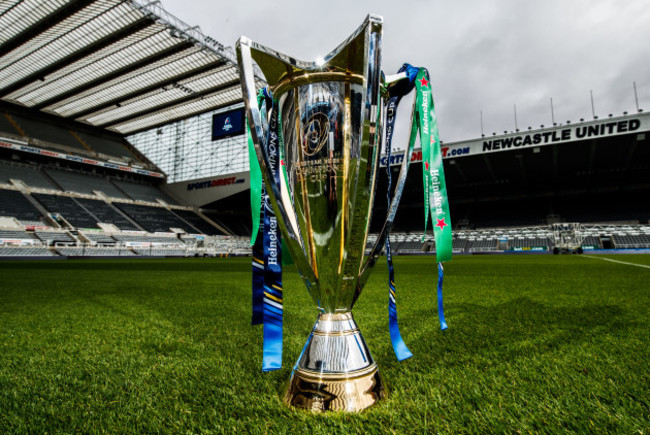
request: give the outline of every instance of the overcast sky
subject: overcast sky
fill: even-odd
[[[551,97],[557,124],[593,118],[589,90],[593,90],[595,113],[601,118],[636,111],[633,82],[636,82],[640,107],[650,111],[650,1],[646,0],[473,0],[316,1],[280,0],[161,0],[165,9],[190,25],[199,25],[205,34],[232,47],[241,35],[302,60],[311,61],[328,53],[358,27],[369,12],[384,16],[383,69],[387,74],[394,73],[405,62],[429,68],[441,137],[446,142],[481,137],[480,114],[482,110],[485,135],[515,130],[514,108],[515,104],[519,129],[551,125]],[[410,110],[402,108],[398,122],[406,123]]]

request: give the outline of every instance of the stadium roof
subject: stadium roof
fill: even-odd
[[[158,1],[120,0],[0,0],[0,98],[5,101],[118,132],[126,135],[153,128],[194,115],[238,103],[242,99],[234,50],[202,34],[198,27],[191,27],[166,12]]]

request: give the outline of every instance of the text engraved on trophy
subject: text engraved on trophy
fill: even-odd
[[[343,163],[343,158],[334,158],[332,159],[321,159],[313,161],[299,162],[295,165],[296,180],[299,181],[308,180],[313,182],[325,180],[329,176],[341,176],[341,167]]]

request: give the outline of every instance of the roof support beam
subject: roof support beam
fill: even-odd
[[[139,112],[114,120],[104,124],[98,125],[103,128],[109,128],[131,120],[165,110],[171,107],[203,98],[215,93],[225,90],[234,86],[239,86],[240,82],[238,78],[215,87],[210,88],[200,92],[190,94],[185,97],[160,105],[148,108]]]
[[[67,66],[115,43],[155,23],[147,18],[143,18],[127,26],[93,43],[55,62],[48,65],[45,68],[35,72],[12,84],[0,90],[0,97],[3,97],[32,83],[38,80],[44,80],[49,75]],[[50,101],[58,99],[57,97],[33,107],[38,110],[48,106]]]
[[[39,35],[49,28],[61,22],[79,11],[94,2],[94,0],[72,0],[54,12],[44,17],[39,21],[0,45],[0,58],[29,40]]]
[[[137,70],[143,67],[161,60],[178,53],[191,47],[191,43],[185,41],[176,45],[154,54],[134,63],[130,64],[90,81],[86,82],[81,85],[66,92],[42,104],[41,106],[53,104],[54,100],[59,101],[63,101],[74,96],[91,89],[106,82],[113,80]]]
[[[109,101],[101,102],[97,105],[77,113],[73,113],[69,117],[78,119],[86,117],[89,115],[130,100],[147,94],[157,89],[198,76],[202,74],[225,65],[225,61],[221,61],[212,62],[202,67],[188,71],[170,78],[142,88]]]

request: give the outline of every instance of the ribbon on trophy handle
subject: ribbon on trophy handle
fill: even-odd
[[[420,140],[423,156],[423,176],[425,207],[425,225],[424,232],[426,233],[428,216],[430,215],[434,233],[439,276],[437,290],[439,319],[441,330],[447,329],[447,324],[444,316],[442,287],[444,271],[441,263],[452,260],[452,233],[449,209],[437,121],[431,89],[428,71],[422,67],[416,76],[416,112],[420,126]]]
[[[251,211],[253,219],[253,231],[251,241],[253,247],[252,278],[253,310],[252,324],[263,324],[264,329],[263,356],[263,371],[278,370],[282,365],[283,331],[282,248],[277,219],[269,202],[269,197],[262,183],[261,172],[257,158],[252,158],[251,152],[255,152],[249,129],[249,164],[251,168]],[[270,168],[276,181],[281,176],[280,153],[282,137],[280,133],[281,129],[277,102],[273,98],[267,87],[258,93],[258,105],[264,121],[270,115],[266,129],[266,140],[264,145],[269,156]]]
[[[441,263],[452,259],[452,235],[442,160],[437,123],[427,69],[414,67],[405,63],[395,75],[384,77],[384,93],[388,98],[385,111],[387,167],[389,184],[388,191],[388,210],[386,219],[375,244],[362,268],[357,288],[356,299],[367,280],[384,245],[386,249],[389,274],[389,330],[394,351],[399,361],[413,356],[404,343],[397,323],[396,295],[393,264],[389,237],[404,188],[414,147],[419,134],[423,155],[423,175],[425,207],[425,234],[428,224],[428,216],[436,220],[434,231],[438,269],[437,301],[440,326],[442,331],[448,328],[444,315],[442,286],[444,270]],[[391,201],[390,194],[392,179],[390,168],[390,158],[392,146],[392,139],[398,104],[402,97],[411,92],[415,87],[416,91],[411,117],[412,121],[408,147],[405,151],[397,183]]]
[[[442,262],[451,260],[452,250],[452,236],[450,220],[438,130],[428,72],[426,69],[404,64],[396,75],[385,77],[385,92],[388,96],[385,113],[388,187],[387,195],[388,203],[388,212],[384,226],[362,272],[362,286],[368,273],[385,242],[389,276],[389,329],[392,345],[399,362],[412,356],[400,333],[397,318],[395,279],[390,240],[390,234],[399,202],[403,191],[410,163],[410,158],[419,134],[423,155],[423,174],[425,213],[425,233],[428,226],[428,217],[437,222],[433,226],[436,245],[436,254],[438,266],[437,302],[440,327],[442,331],[448,328],[444,314],[442,289],[444,272]],[[392,181],[390,165],[394,127],[398,105],[402,97],[411,92],[413,88],[417,89],[413,107],[411,129],[408,147],[405,151],[398,181],[391,201],[390,196]]]
[[[393,137],[398,105],[402,97],[410,93],[414,86],[414,75],[411,79],[405,63],[400,69],[397,76],[386,86],[385,90],[388,95],[388,99],[384,113],[386,129],[386,142],[385,146],[387,163],[386,170],[388,180],[387,195],[387,208],[388,212],[386,222],[385,242],[387,263],[389,274],[388,280],[389,288],[389,331],[393,348],[399,362],[412,357],[413,355],[404,342],[399,329],[397,315],[394,269],[390,239],[390,230],[394,221],[396,208],[391,209],[391,202],[392,176],[390,163]],[[398,184],[397,191],[393,203],[398,204],[405,184]],[[406,77],[402,77],[400,73],[406,72]],[[413,150],[408,150],[408,157]]]
[[[250,190],[252,225],[251,239],[252,253],[252,325],[263,324],[264,270],[263,226],[259,223],[264,221],[264,212],[262,208],[262,202],[265,195],[261,171],[257,158],[248,122],[246,122],[246,131],[248,140],[250,184]],[[265,105],[263,92],[260,91],[257,98],[258,102],[258,107]]]

